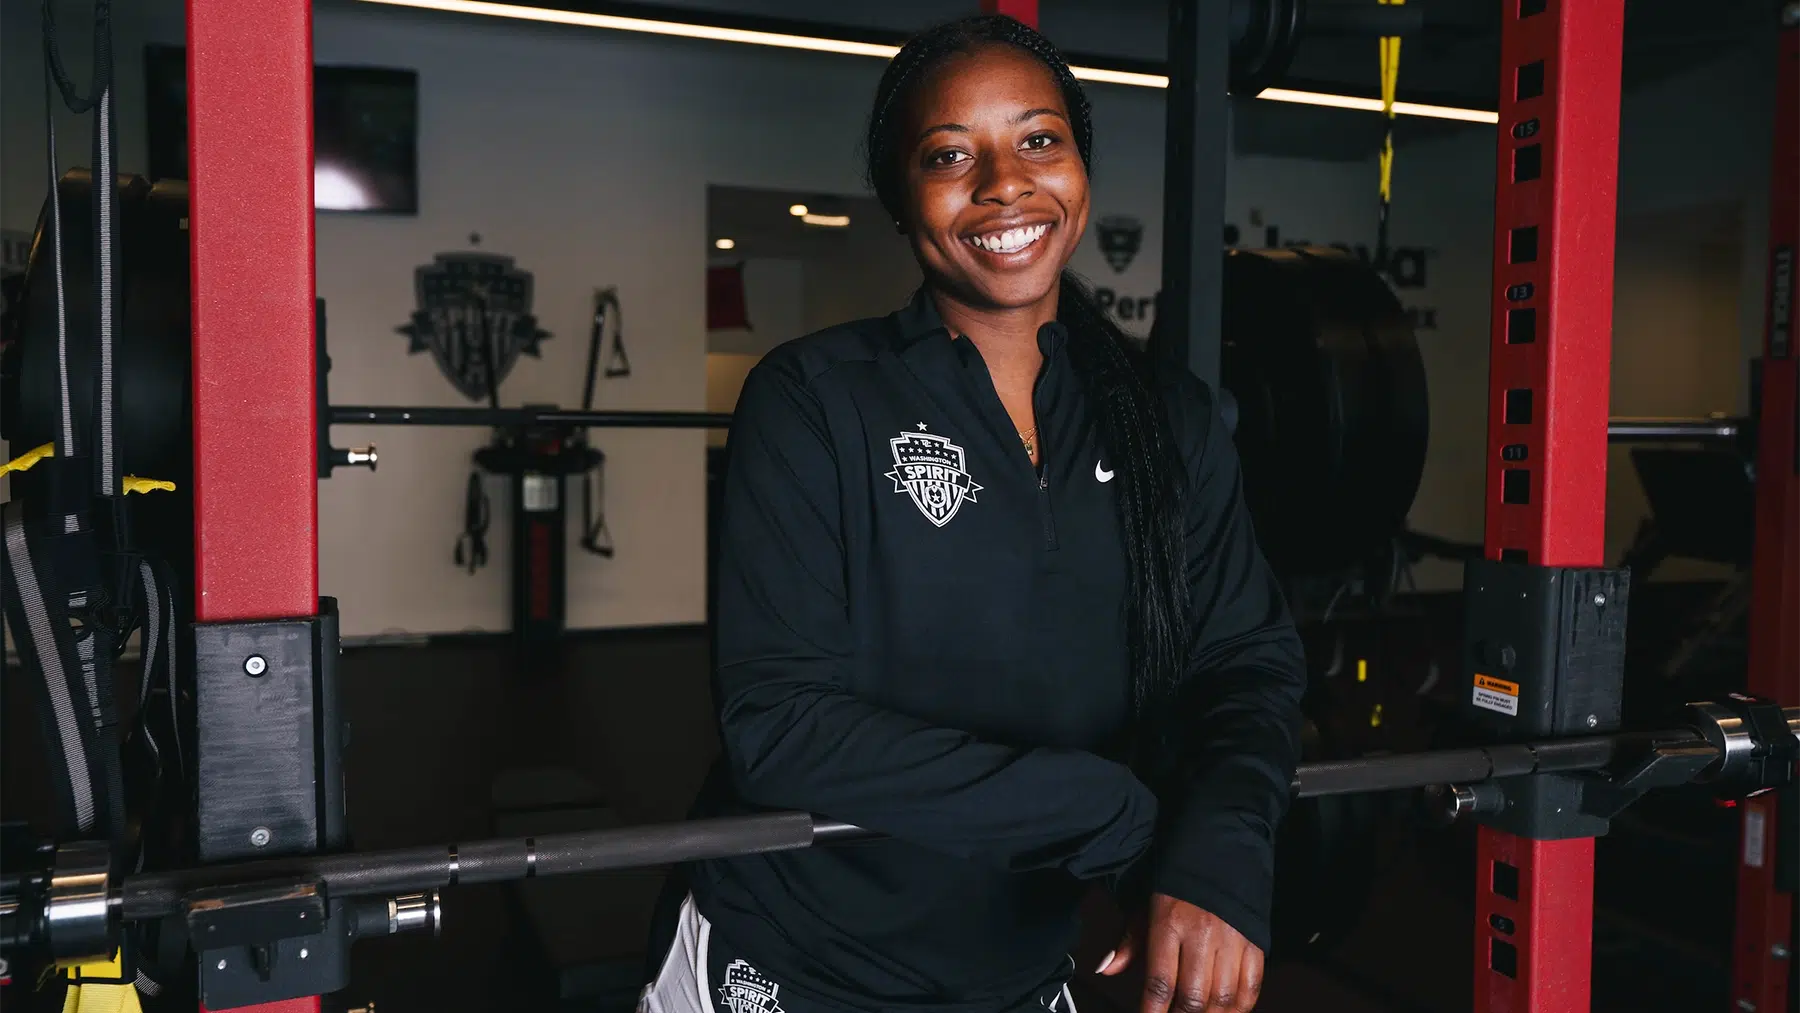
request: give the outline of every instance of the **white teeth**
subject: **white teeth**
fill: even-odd
[[[980,248],[993,252],[1006,254],[1020,251],[1041,238],[1047,232],[1049,225],[1041,225],[1011,229],[996,233],[971,237],[969,241]]]

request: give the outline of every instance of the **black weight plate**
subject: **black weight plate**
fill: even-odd
[[[1323,953],[1354,930],[1368,904],[1374,881],[1380,800],[1374,795],[1341,795],[1296,800],[1277,834],[1273,915],[1274,953],[1288,958]],[[1341,758],[1322,738],[1316,725],[1309,720],[1302,735],[1304,762]]]
[[[1377,272],[1349,254],[1332,249],[1297,248],[1281,250],[1233,250],[1226,256],[1221,381],[1239,403],[1236,441],[1242,463],[1246,499],[1266,554],[1277,571],[1290,576],[1329,572],[1363,561],[1401,531],[1422,474],[1429,422],[1427,390],[1419,347],[1399,303]]]
[[[118,250],[115,262],[118,296],[114,320],[115,428],[120,474],[176,482],[176,491],[131,495],[133,540],[139,547],[170,562],[184,578],[192,566],[192,438],[190,384],[191,343],[187,192],[183,182],[150,183],[139,177],[120,176],[116,205]],[[17,305],[8,305],[6,365],[0,391],[2,434],[15,454],[56,440],[60,414],[56,272],[47,205],[37,227]],[[58,184],[70,376],[93,376],[98,350],[94,286],[93,178],[83,169],[66,173]],[[96,391],[91,384],[75,384],[69,395],[76,420],[92,419]],[[13,477],[22,502],[45,502],[32,491],[38,475],[29,470]]]

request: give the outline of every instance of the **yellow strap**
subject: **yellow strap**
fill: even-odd
[[[123,973],[121,957],[116,953],[111,960],[89,962],[71,967],[66,971],[69,981],[62,1013],[141,1013],[141,1005],[134,982],[118,982]],[[83,981],[89,977],[102,980]]]
[[[1382,37],[1379,42],[1380,71],[1382,92],[1383,112],[1390,122],[1384,141],[1380,159],[1380,197],[1385,203],[1391,197],[1391,178],[1393,157],[1392,126],[1396,96],[1401,41],[1400,37]],[[1382,5],[1403,5],[1406,0],[1377,0]]]
[[[26,471],[42,460],[54,455],[54,443],[46,443],[15,458],[0,466],[0,474]]]
[[[154,491],[175,491],[176,485],[171,481],[150,479],[133,476],[125,476],[122,481],[124,494],[137,493],[146,493]]]
[[[0,466],[0,474],[27,471],[38,462],[54,455],[54,443],[46,443]],[[171,481],[125,476],[122,481],[123,494],[138,493],[148,493],[154,491],[175,491],[176,485]]]

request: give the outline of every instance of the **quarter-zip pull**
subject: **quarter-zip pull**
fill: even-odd
[[[1051,501],[1048,491],[1048,477],[1046,472],[1038,476],[1038,499],[1044,540],[1047,549],[1057,549],[1057,542]]]

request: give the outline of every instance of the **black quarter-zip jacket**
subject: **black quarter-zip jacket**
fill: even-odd
[[[1040,331],[1044,362],[1034,393],[1041,466],[1030,463],[973,342],[952,337],[923,290],[897,314],[829,329],[776,348],[750,372],[734,416],[722,513],[716,616],[717,688],[730,800],[701,805],[702,812],[798,808],[881,832],[886,839],[705,863],[690,871],[695,900],[720,937],[793,998],[836,1009],[1014,1010],[1032,1004],[1046,982],[1066,973],[1084,881],[1135,882],[1201,906],[1268,948],[1274,828],[1285,810],[1295,763],[1305,671],[1299,642],[1243,506],[1237,458],[1205,385],[1182,370],[1161,384],[1187,473],[1188,686],[1176,726],[1185,777],[1156,796],[1120,761],[1130,718],[1126,555],[1108,460],[1056,323]]]

